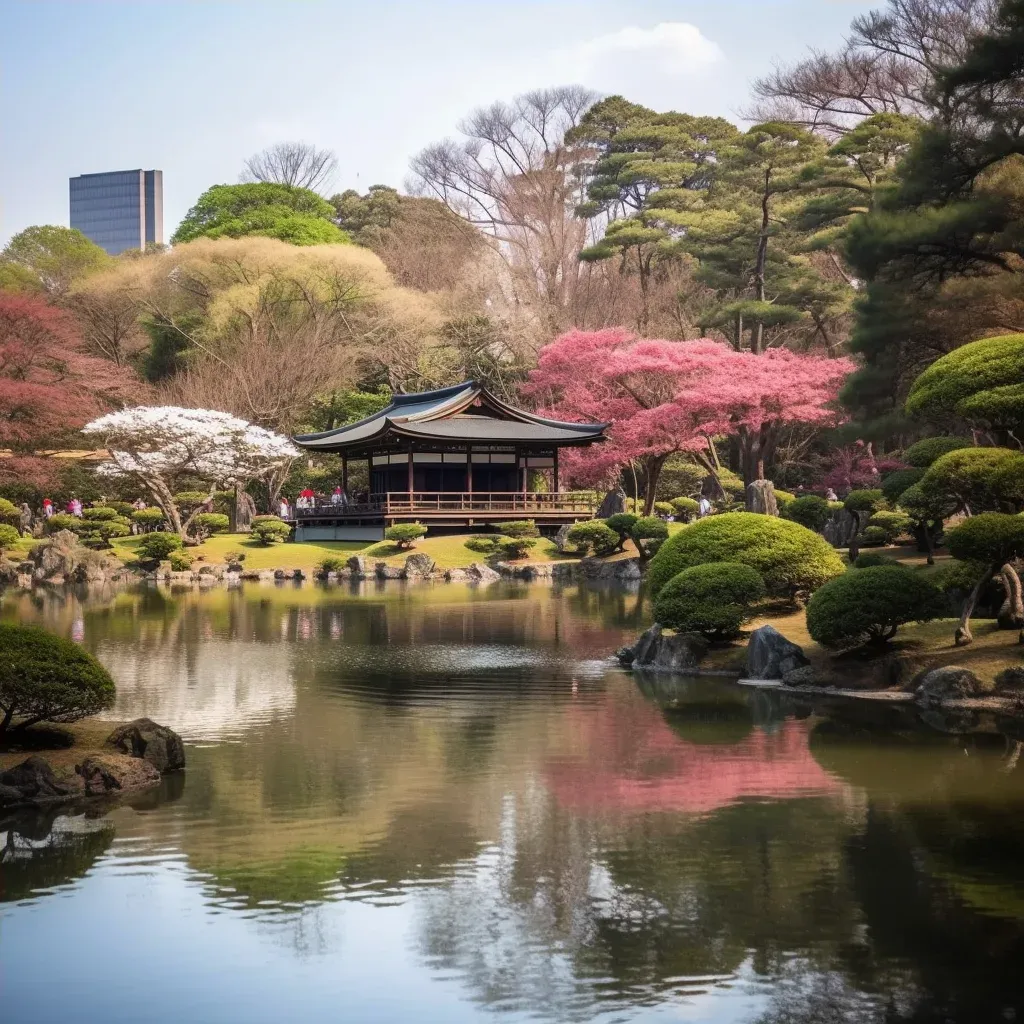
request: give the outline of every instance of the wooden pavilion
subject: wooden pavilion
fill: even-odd
[[[342,462],[340,485],[346,497],[341,502],[319,495],[311,506],[294,510],[298,539],[370,539],[382,537],[385,527],[402,521],[419,521],[429,526],[464,527],[487,526],[514,519],[532,518],[541,526],[555,527],[592,517],[596,507],[596,494],[560,491],[559,450],[566,447],[584,447],[603,440],[607,424],[562,422],[545,418],[508,405],[474,381],[419,394],[396,395],[385,409],[356,423],[321,433],[296,436],[293,441],[305,451],[340,455]],[[349,489],[349,465],[362,460],[368,466],[369,492],[353,495]],[[546,491],[529,490],[530,478],[539,470],[550,486]]]

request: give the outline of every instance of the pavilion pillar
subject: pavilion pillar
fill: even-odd
[[[467,467],[466,474],[466,493],[471,496],[473,492],[472,469],[473,469],[472,458],[472,445],[467,445],[466,452]]]
[[[409,496],[409,500],[411,503],[413,499],[414,483],[414,473],[413,448],[411,440],[409,444],[408,461],[408,472],[407,476]]]
[[[559,491],[559,449],[554,447],[553,462],[553,491],[556,495]]]
[[[342,476],[341,480],[342,490],[345,496],[348,497],[348,465],[347,454],[342,454]]]

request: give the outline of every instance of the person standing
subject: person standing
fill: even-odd
[[[342,491],[340,486],[338,486],[333,490],[330,501],[332,506],[338,506],[342,505]]]
[[[834,502],[838,500],[838,497],[835,491],[832,487],[828,487],[825,494],[826,501]]]
[[[712,510],[712,505],[706,495],[702,495],[698,504],[698,514],[700,518],[708,516]]]
[[[43,503],[43,515],[46,520],[48,520],[54,515],[54,506],[50,498],[44,498]]]
[[[71,503],[71,514],[78,518],[82,518],[83,512],[83,508],[81,500],[76,497],[73,497]]]
[[[286,497],[281,496],[279,506],[279,515],[281,519],[289,519],[289,505]]]

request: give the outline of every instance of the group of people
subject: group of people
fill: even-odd
[[[318,505],[318,500],[314,491],[308,487],[300,492],[295,501],[294,509],[315,509]],[[336,486],[329,499],[330,505],[336,508],[345,508],[350,504],[348,496],[342,487]],[[283,519],[288,519],[294,516],[293,507],[284,495],[279,500],[279,516]]]

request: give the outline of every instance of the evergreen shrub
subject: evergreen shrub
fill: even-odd
[[[38,721],[71,722],[111,707],[115,697],[115,683],[101,664],[78,644],[34,626],[0,624],[0,732],[4,732],[14,717],[22,718],[21,727]]]
[[[751,617],[753,607],[766,596],[765,584],[760,575],[748,565],[732,562],[718,562],[691,567],[676,574],[659,592],[653,608],[656,621],[679,632],[699,632],[709,639],[719,641],[730,640],[737,636],[743,623]]]
[[[954,437],[929,437],[921,440],[910,446],[903,454],[903,460],[914,468],[927,469],[940,457],[952,451],[972,447],[974,443],[969,439]]]
[[[815,495],[807,495],[795,499],[785,507],[785,517],[815,532],[820,532],[832,517],[833,513],[825,499]]]
[[[277,542],[286,540],[291,535],[291,527],[277,516],[258,516],[253,518],[251,525],[251,537],[263,546],[270,546]]]
[[[20,534],[17,528],[5,523],[0,523],[0,550],[10,548],[16,545],[20,539]]]
[[[945,603],[937,587],[914,570],[903,565],[878,565],[851,572],[828,582],[813,594],[807,608],[807,627],[812,638],[824,646],[840,649],[850,649],[870,643],[877,644],[886,642],[895,634],[900,625],[910,622],[924,622],[940,617],[945,613]]]
[[[158,562],[167,559],[172,552],[180,549],[183,544],[182,538],[177,533],[155,532],[144,535],[138,545],[137,551],[141,559]]]
[[[384,533],[385,539],[394,542],[400,550],[407,550],[412,548],[415,542],[425,536],[427,532],[427,528],[421,524],[415,523],[403,523],[395,524],[387,528]]]
[[[601,520],[591,520],[574,524],[568,532],[567,538],[579,554],[587,554],[591,552],[599,556],[612,554],[620,545],[620,534]]]
[[[604,522],[607,527],[615,532],[617,536],[617,548],[621,550],[625,541],[630,535],[633,527],[640,517],[634,513],[624,512],[614,514],[606,519]]]
[[[646,583],[654,596],[677,573],[692,566],[716,562],[738,562],[748,565],[760,574],[770,595],[792,597],[812,592],[828,580],[845,572],[845,566],[837,552],[819,535],[799,524],[789,520],[749,512],[731,512],[702,519],[667,539],[651,561]]]

